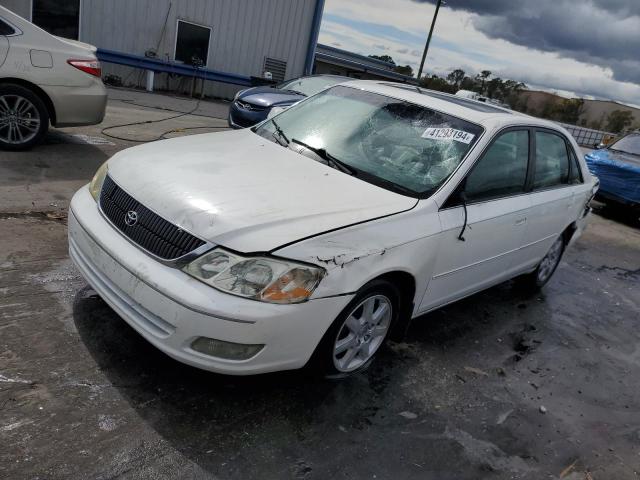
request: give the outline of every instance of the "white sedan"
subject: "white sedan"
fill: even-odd
[[[107,99],[107,92],[101,80],[101,68],[95,54],[96,48],[90,45],[53,36],[0,5],[0,149],[11,150],[21,150],[29,148],[40,142],[51,124],[57,127],[65,127],[98,124],[104,119]]]
[[[86,279],[110,306],[147,340],[174,358],[203,369],[232,374],[251,374],[313,365],[329,375],[347,375],[367,367],[387,338],[402,332],[410,319],[519,275],[533,288],[543,287],[559,264],[563,251],[581,232],[598,182],[588,171],[572,136],[555,124],[471,100],[399,84],[357,81],[329,88],[251,129],[179,138],[127,149],[110,159],[72,199],[69,218],[70,255]]]

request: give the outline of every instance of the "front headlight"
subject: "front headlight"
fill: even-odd
[[[89,189],[92,196],[94,200],[98,201],[103,184],[107,174],[108,170],[107,162],[102,164],[93,177],[89,185]]]
[[[195,260],[183,268],[186,273],[215,288],[224,292],[243,297],[271,303],[298,303],[307,300],[313,292],[324,275],[324,270],[320,268],[285,260],[268,257],[244,257],[227,251],[221,248],[217,248]]]

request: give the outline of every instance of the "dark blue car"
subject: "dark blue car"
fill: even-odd
[[[592,174],[599,178],[600,186],[597,197],[606,201],[612,201],[631,206],[635,208],[640,208],[640,132],[635,132],[627,135],[610,145],[593,151],[585,155],[587,165]]]
[[[244,128],[252,126],[267,118],[270,111],[273,107],[288,107],[333,85],[351,80],[351,78],[332,75],[315,75],[313,76],[302,77],[287,81],[274,86],[263,86],[250,88],[239,92],[230,106],[228,120],[229,126],[233,128]]]

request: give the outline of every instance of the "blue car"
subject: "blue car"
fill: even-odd
[[[229,109],[228,123],[231,128],[243,128],[250,127],[266,119],[272,107],[288,107],[331,86],[351,80],[351,78],[332,75],[312,75],[314,76],[301,77],[272,86],[265,86],[255,87],[240,91],[236,96]]]
[[[611,201],[640,209],[640,131],[628,134],[612,144],[603,148],[596,149],[585,155],[587,165],[592,174],[599,178],[600,186],[597,197],[605,201]]]

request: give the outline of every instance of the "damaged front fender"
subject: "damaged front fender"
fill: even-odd
[[[441,230],[435,202],[425,201],[413,210],[389,217],[339,230],[301,241],[272,252],[277,255],[319,265],[327,270],[327,274],[314,293],[313,298],[320,298],[354,293],[371,280],[388,273],[401,271],[412,275],[416,282],[416,297],[413,302],[418,304],[427,287],[438,246],[438,234]]]

